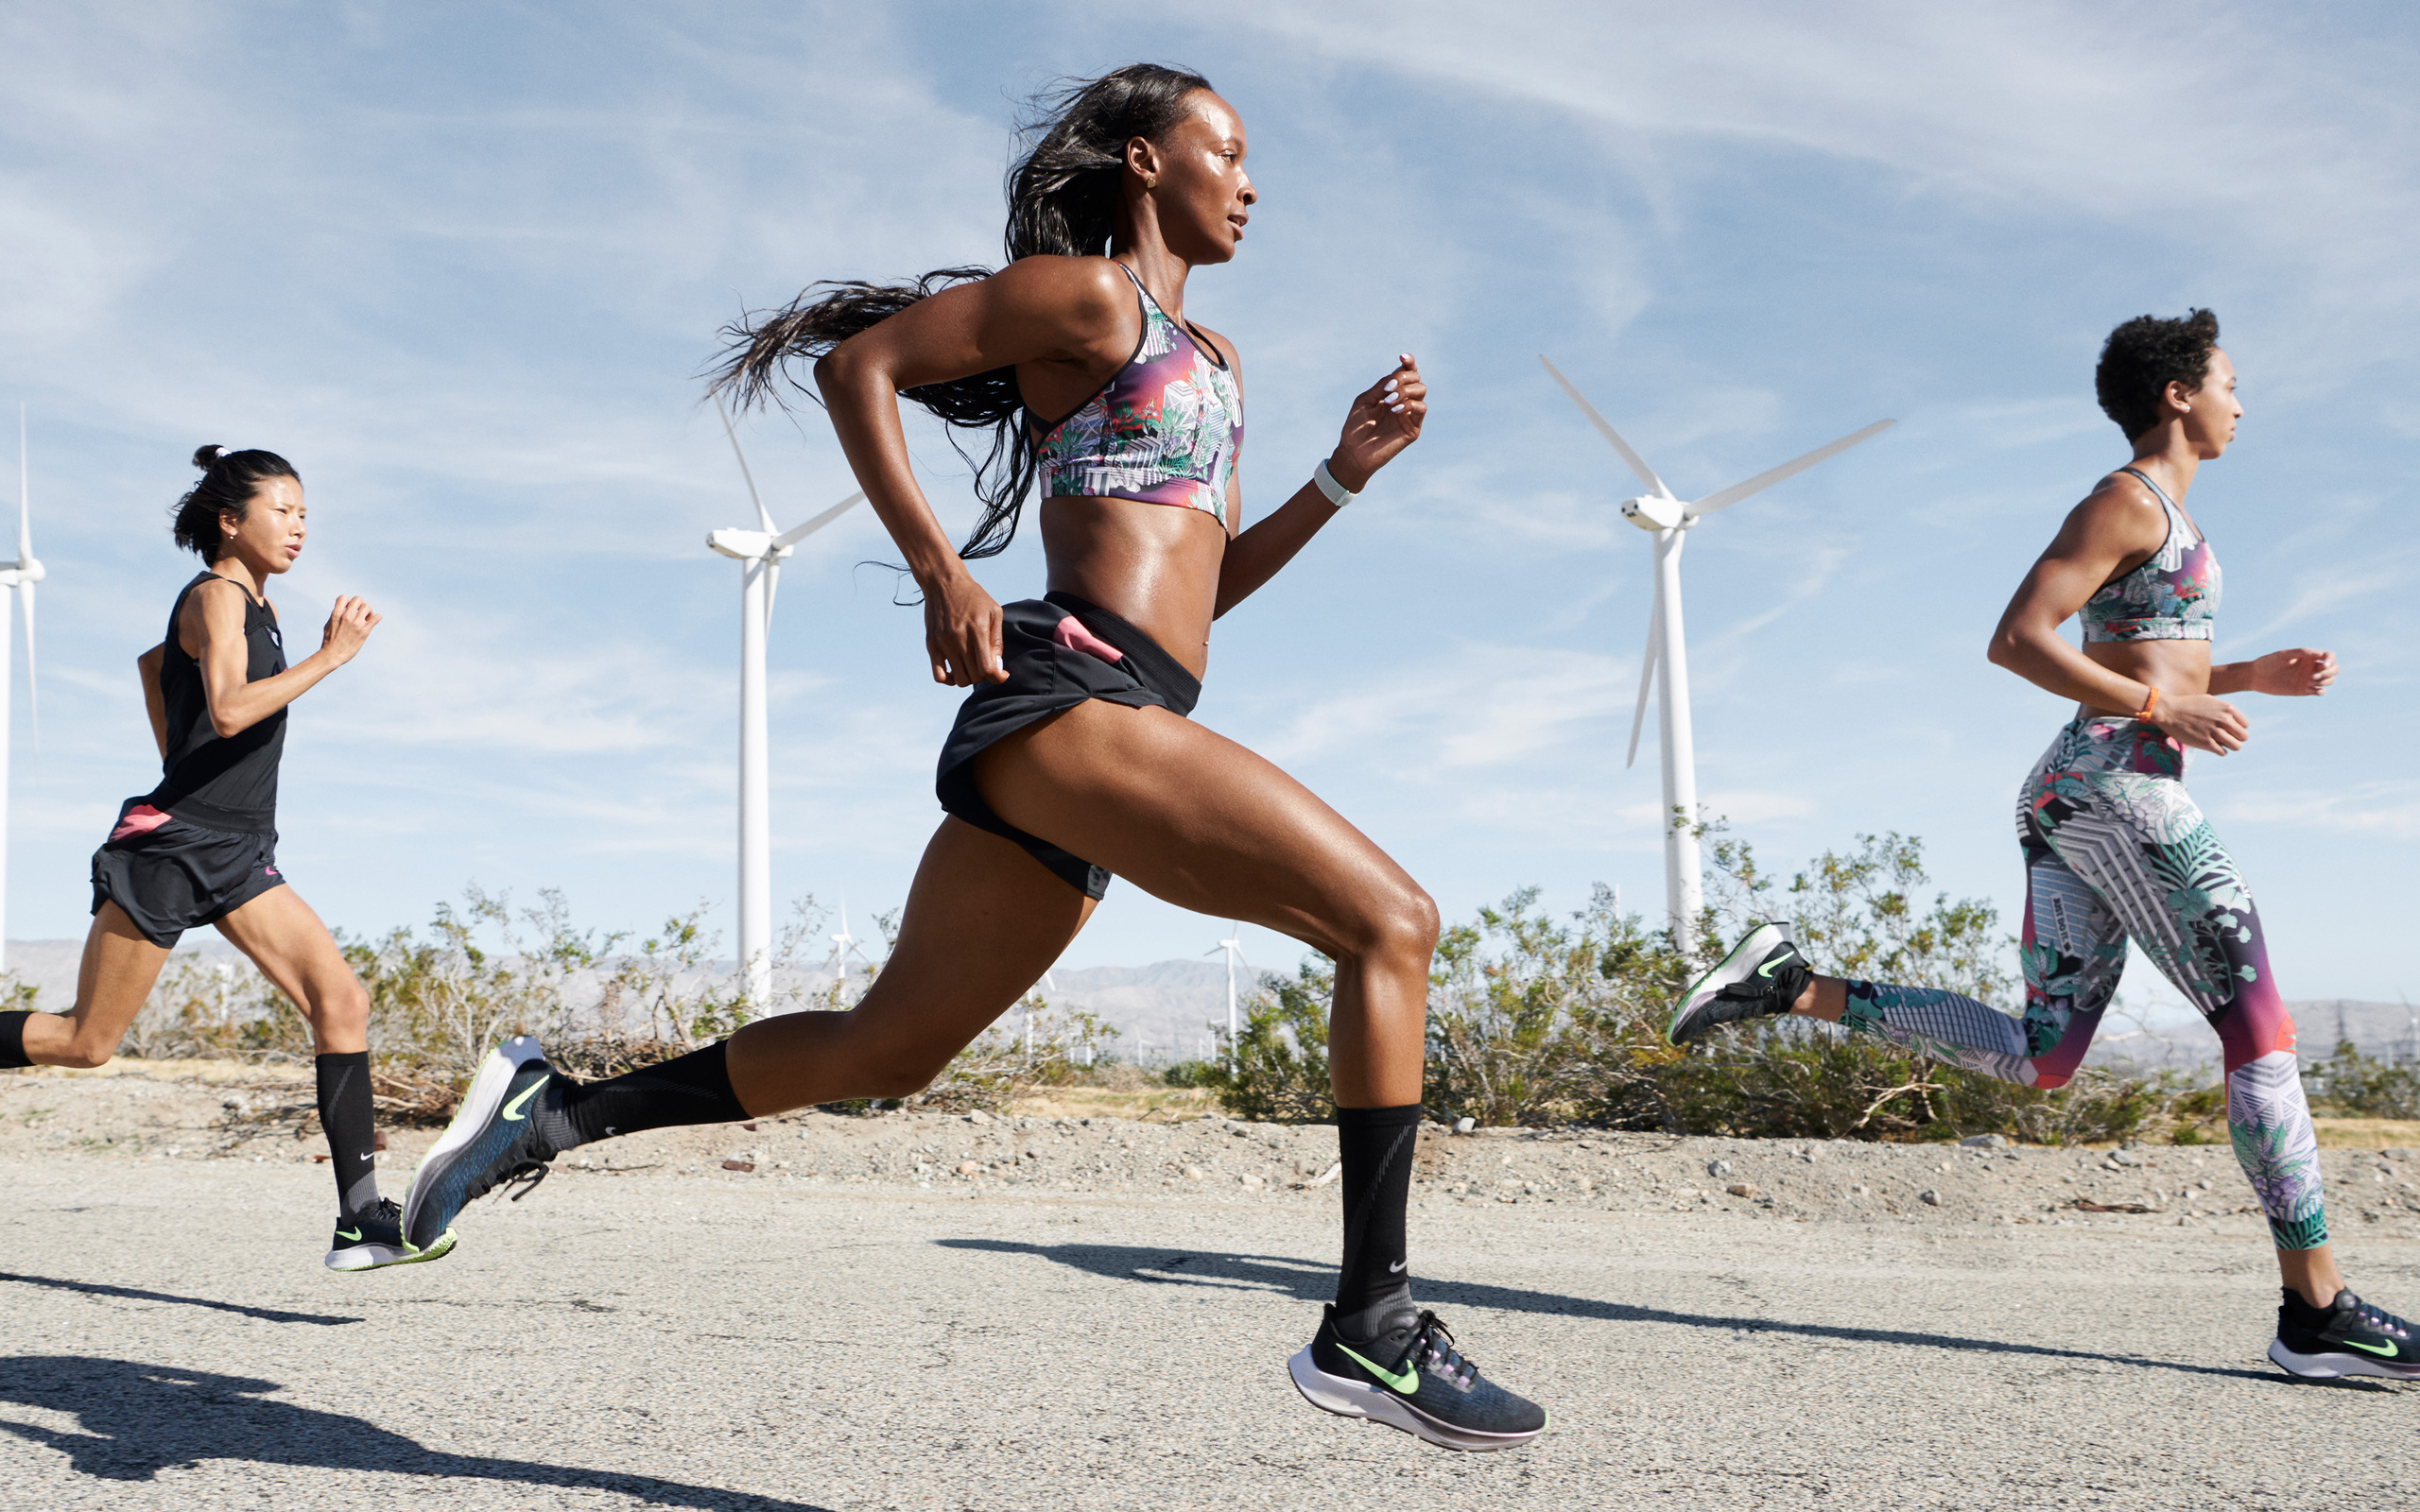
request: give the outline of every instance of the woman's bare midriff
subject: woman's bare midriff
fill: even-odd
[[[2089,661],[2158,690],[2164,699],[2208,693],[2212,663],[2210,641],[2171,641],[2109,642],[2086,644],[2082,649]],[[2079,703],[2079,717],[2104,715],[2132,716],[2135,709],[2108,710]]]
[[[1067,592],[1105,609],[1144,631],[1197,679],[1206,671],[1208,637],[1227,537],[1218,519],[1198,509],[1116,498],[1056,497],[1042,501],[1040,518],[1048,590]]]

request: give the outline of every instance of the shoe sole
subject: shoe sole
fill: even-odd
[[[379,1244],[354,1246],[330,1251],[323,1261],[327,1268],[341,1272],[356,1272],[393,1265],[416,1263],[441,1259],[455,1246],[457,1236],[450,1228],[428,1248],[416,1250],[406,1246],[389,1246]]]
[[[455,1118],[416,1167],[404,1199],[400,1227],[406,1242],[432,1178],[443,1173],[455,1157],[489,1125],[522,1065],[544,1055],[536,1038],[524,1036],[505,1041],[485,1057]]]
[[[1373,1421],[1411,1434],[1440,1447],[1461,1452],[1487,1452],[1517,1447],[1534,1439],[1546,1427],[1519,1434],[1489,1434],[1455,1428],[1419,1414],[1397,1395],[1374,1385],[1328,1374],[1317,1366],[1307,1346],[1288,1360],[1288,1374],[1298,1392],[1314,1406],[1331,1414]]]
[[[2420,1380],[2420,1365],[2398,1366],[2377,1360],[2345,1353],[2302,1354],[2286,1346],[2282,1339],[2273,1339],[2267,1351],[2273,1364],[2291,1374],[2304,1379],[2322,1380],[2354,1377],[2362,1377],[2409,1382]]]
[[[1789,939],[1787,926],[1770,922],[1755,926],[1718,965],[1690,987],[1667,1026],[1667,1041],[1677,1046],[1686,1042],[1680,1037],[1688,1021],[1722,988],[1748,978],[1754,971],[1754,963],[1774,947]]]

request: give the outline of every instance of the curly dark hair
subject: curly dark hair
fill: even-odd
[[[1030,255],[1096,256],[1109,252],[1129,140],[1158,140],[1183,119],[1190,95],[1213,88],[1204,77],[1189,70],[1138,62],[1040,96],[1020,132],[1028,147],[1009,170],[1009,215],[1003,248],[1010,262]],[[744,406],[782,398],[782,384],[821,401],[791,369],[820,358],[849,337],[953,284],[991,276],[988,266],[948,267],[890,284],[838,280],[813,284],[782,310],[750,312],[721,333],[729,346],[710,373],[709,392],[732,392]],[[1007,367],[904,392],[953,428],[991,432],[979,464],[953,436],[960,455],[976,467],[976,491],[984,510],[959,553],[966,559],[996,555],[1010,544],[1038,470],[1032,449],[1019,433],[1022,404],[1012,368]]]
[[[192,464],[204,472],[201,480],[179,500],[172,511],[172,532],[177,544],[197,553],[206,564],[216,562],[225,543],[219,520],[229,514],[240,522],[246,518],[251,499],[263,484],[276,477],[301,478],[291,464],[280,455],[257,448],[230,452],[216,444],[199,447],[193,455]]]
[[[2158,424],[2160,400],[2169,383],[2180,383],[2197,390],[2206,378],[2220,331],[2218,318],[2209,309],[2196,307],[2182,318],[2165,318],[2145,315],[2118,325],[2105,341],[2095,373],[2096,395],[2101,408],[2131,440]]]

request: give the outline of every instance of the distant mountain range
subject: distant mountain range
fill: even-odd
[[[1141,966],[1074,969],[1054,972],[1056,991],[1045,993],[1055,1005],[1088,1011],[1118,1030],[1117,1057],[1150,1066],[1214,1054],[1211,1025],[1226,1022],[1226,968],[1220,960],[1179,959]],[[2420,1059],[2414,1011],[2404,1005],[2343,1000],[2307,1000],[2290,1003],[2306,1059],[2325,1057],[2341,1039],[2349,1039],[2365,1054],[2391,1059]],[[2090,1058],[2096,1064],[2135,1064],[2146,1068],[2216,1066],[2216,1035],[2190,1023],[2146,1035],[2106,1024]],[[81,947],[78,940],[9,941],[6,965],[17,978],[40,988],[40,1006],[59,1012],[71,1005]],[[189,948],[209,958],[241,958],[213,932],[197,932]],[[821,971],[808,971],[797,985],[810,991],[830,980]]]

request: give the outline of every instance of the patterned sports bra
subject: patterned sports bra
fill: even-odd
[[[2139,470],[2130,467],[2118,470],[2143,483],[2156,496],[2167,513],[2169,528],[2160,549],[2139,566],[2114,578],[2098,590],[2079,612],[2087,643],[2212,639],[2221,591],[2221,571],[2209,545],[2165,492]],[[2179,543],[2188,531],[2193,538],[2188,545]]]
[[[1240,395],[1229,367],[1163,311],[1131,270],[1119,264],[1141,298],[1142,330],[1134,352],[1097,393],[1065,418],[1045,428],[1030,410],[1045,497],[1115,497],[1199,509],[1226,524],[1224,505],[1244,433]]]

